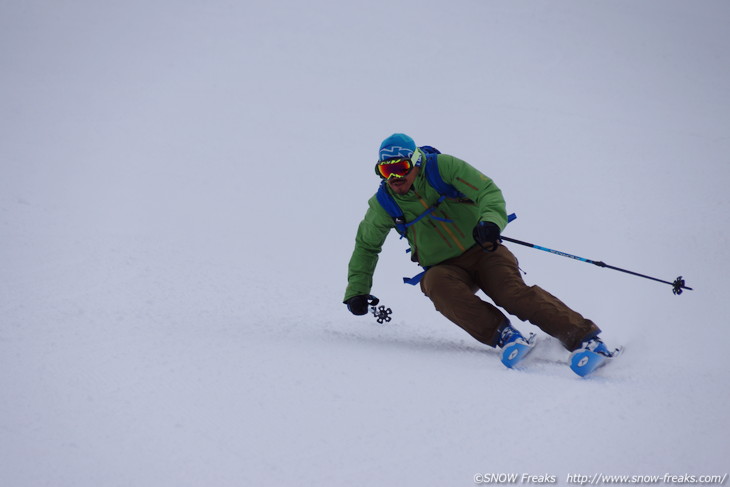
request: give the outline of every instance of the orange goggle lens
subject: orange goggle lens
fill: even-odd
[[[397,159],[380,162],[376,166],[376,170],[380,177],[387,180],[393,177],[404,177],[413,169],[413,162],[409,159]]]

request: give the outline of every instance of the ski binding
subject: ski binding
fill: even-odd
[[[597,369],[605,365],[619,356],[623,351],[623,347],[619,347],[612,352],[607,353],[598,352],[584,348],[578,349],[571,353],[569,361],[571,370],[581,377],[585,377],[592,373]]]
[[[501,360],[504,365],[509,368],[513,368],[523,360],[534,348],[536,344],[536,335],[530,332],[530,336],[526,339],[520,338],[508,344],[502,349],[501,356]]]

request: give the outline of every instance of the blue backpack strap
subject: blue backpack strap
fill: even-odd
[[[466,195],[460,192],[454,187],[444,181],[440,174],[437,156],[441,152],[428,146],[423,146],[422,148],[430,148],[437,152],[427,152],[427,164],[425,169],[425,173],[427,180],[431,186],[435,188],[441,196],[436,206],[442,201],[444,197],[453,198],[466,198]],[[508,214],[508,223],[512,222],[516,217],[516,213]],[[438,220],[446,221],[446,220],[433,216],[431,217]]]
[[[427,153],[426,156],[427,163],[425,169],[425,175],[428,182],[440,195],[443,195],[449,198],[466,198],[466,196],[451,185],[445,182],[441,176],[438,166],[438,154],[441,153],[437,151],[436,153]]]
[[[440,154],[441,152],[437,149],[431,146],[423,145],[425,146],[420,146],[419,149],[425,154]]]
[[[406,277],[403,277],[403,280],[404,284],[407,284],[415,286],[415,285],[419,284],[428,269],[424,267],[424,270],[418,274],[410,278]]]
[[[407,226],[403,212],[397,204],[391,194],[387,190],[386,183],[384,180],[378,189],[376,196],[377,200],[384,209],[393,219],[396,228],[402,239],[406,234]]]

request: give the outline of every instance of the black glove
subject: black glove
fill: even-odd
[[[357,295],[350,298],[343,303],[347,305],[348,310],[355,315],[364,315],[368,313],[368,307],[372,305],[373,306],[379,304],[379,299],[372,295]]]
[[[494,252],[499,244],[500,234],[500,227],[494,223],[490,222],[480,221],[473,231],[473,236],[476,242],[485,250]],[[485,245],[490,243],[491,248]]]

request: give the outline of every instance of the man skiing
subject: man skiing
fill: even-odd
[[[533,337],[525,338],[499,308],[523,321],[528,321],[559,340],[567,350],[575,353],[583,350],[610,357],[611,353],[598,337],[601,329],[539,286],[527,286],[523,280],[515,257],[499,240],[508,221],[505,202],[501,191],[492,180],[464,161],[445,153],[426,157],[426,147],[418,148],[412,138],[404,134],[393,134],[382,142],[375,170],[383,181],[381,191],[369,200],[369,208],[358,228],[354,250],[348,266],[348,284],[344,299],[349,311],[356,315],[364,315],[376,299],[371,294],[372,279],[382,246],[391,229],[396,228],[408,239],[413,260],[427,269],[420,282],[421,291],[432,300],[437,310],[480,342],[502,350],[502,363],[511,368],[528,353],[534,344]],[[434,187],[426,172],[437,172],[443,181],[457,190],[461,198],[445,198]],[[384,195],[402,211],[402,219],[395,218],[383,207]],[[485,302],[475,294],[479,288],[495,303]],[[428,163],[438,167],[427,169]]]

